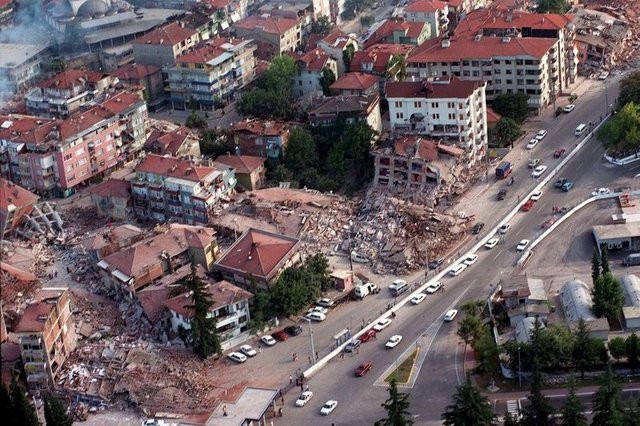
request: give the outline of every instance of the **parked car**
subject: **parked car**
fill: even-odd
[[[288,332],[287,334],[284,330],[280,330],[273,333],[272,332],[272,337],[276,339],[278,341],[282,341],[280,342],[286,341],[289,337]]]
[[[545,138],[548,132],[547,131],[547,130],[542,129],[540,130],[539,130],[535,137],[536,139],[540,141]]]
[[[435,259],[429,262],[428,267],[428,268],[432,270],[436,269],[441,266],[444,262],[444,259],[440,258],[436,259]]]
[[[539,201],[542,196],[543,192],[541,191],[536,191],[531,195],[530,200],[535,201]]]
[[[478,257],[476,254],[468,254],[462,262],[463,263],[468,266],[470,266],[477,262]]]
[[[462,263],[459,263],[455,265],[449,270],[449,275],[454,276],[460,275],[467,267],[467,265]]]
[[[338,402],[335,400],[328,400],[323,406],[320,411],[321,416],[322,415],[328,415],[332,413],[330,412],[333,412],[337,406]]]
[[[361,377],[363,376],[372,369],[372,363],[371,361],[367,361],[358,366],[355,370],[355,376]]]
[[[415,305],[417,305],[421,303],[426,297],[426,295],[425,293],[421,293],[411,298],[411,303]]]
[[[309,391],[304,391],[298,398],[295,403],[296,407],[301,407],[305,406],[308,401],[313,397],[313,392]]]
[[[355,352],[356,349],[360,346],[361,342],[359,339],[354,339],[347,344],[344,349],[345,352]]]
[[[444,321],[447,322],[449,322],[453,320],[456,316],[458,312],[456,309],[452,309],[448,311],[447,311],[444,317]]]
[[[532,139],[527,143],[526,148],[527,149],[531,150],[535,148],[539,142],[539,140],[537,139]]]
[[[317,321],[320,322],[325,320],[326,319],[326,315],[319,312],[311,312],[304,317],[313,321]]]
[[[284,329],[288,334],[292,336],[296,336],[302,333],[303,329],[302,330],[302,326],[298,325],[291,325],[293,326],[288,326]]]
[[[521,252],[525,250],[528,245],[530,244],[530,240],[526,239],[522,239],[518,244],[516,248],[517,253],[518,252]]]
[[[436,292],[442,288],[442,283],[440,282],[436,282],[431,284],[425,289],[425,293],[432,294]]]
[[[237,352],[232,352],[227,355],[229,359],[239,363],[244,363],[247,359],[247,357],[241,353]]]
[[[477,222],[471,229],[471,233],[475,235],[480,233],[484,227],[485,224],[482,222]]]
[[[554,186],[557,188],[562,188],[562,186],[569,180],[566,178],[561,178],[556,181]]]
[[[329,309],[325,307],[319,306],[315,306],[307,311],[307,313],[318,312],[326,315],[328,313]]]
[[[597,196],[609,194],[611,192],[609,188],[598,188],[592,192],[592,196]]]
[[[575,108],[575,104],[570,104],[563,107],[563,111],[564,113],[568,113],[572,112]]]
[[[250,345],[246,344],[244,345],[243,345],[239,348],[241,352],[245,355],[249,357],[252,357],[257,355],[257,353]]]
[[[335,302],[329,298],[322,298],[317,301],[316,304],[320,306],[329,308],[333,306]]]
[[[561,186],[562,191],[567,192],[573,188],[574,184],[573,182],[567,181]]]
[[[390,318],[384,318],[374,325],[373,329],[378,332],[381,331],[388,326],[389,326],[392,321]]]
[[[536,158],[532,159],[530,159],[528,163],[528,167],[530,168],[534,168],[540,163],[540,159]]]
[[[264,344],[268,346],[272,346],[276,344],[277,343],[275,339],[270,335],[263,335],[261,338],[261,340]]]
[[[606,80],[608,77],[610,73],[607,71],[603,71],[598,77],[599,80]]]
[[[489,239],[485,244],[484,247],[487,249],[491,249],[495,247],[499,242],[499,238],[494,237],[494,238]]]
[[[501,201],[505,199],[507,194],[507,190],[506,189],[502,189],[498,192],[497,199]]]
[[[359,340],[363,343],[376,338],[376,330],[372,329],[369,329],[359,337]]]
[[[400,342],[402,340],[402,336],[400,335],[394,335],[386,342],[385,346],[387,349],[391,349],[396,347]]]
[[[565,154],[566,150],[565,148],[560,148],[562,149],[557,149],[554,153],[554,158],[559,158],[563,156]]]
[[[537,178],[539,177],[547,170],[547,166],[541,165],[535,168],[532,173],[532,177]]]
[[[509,229],[510,229],[511,225],[509,223],[505,223],[507,224],[504,224],[498,228],[498,233],[501,234],[506,234]]]

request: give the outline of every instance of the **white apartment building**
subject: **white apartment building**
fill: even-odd
[[[560,40],[552,38],[488,37],[478,35],[468,38],[467,36],[429,40],[414,50],[407,59],[407,75],[421,79],[429,77],[454,76],[464,80],[483,80],[487,83],[486,94],[488,100],[499,94],[523,92],[529,96],[529,108],[532,113],[538,113],[553,100],[552,93],[559,93],[560,87],[556,83],[560,76],[560,64],[563,60],[559,54]]]
[[[486,104],[485,93],[486,83],[480,80],[463,80],[449,76],[421,80],[419,81],[387,82],[385,92],[389,107],[389,114],[392,130],[397,133],[408,133],[426,135],[444,144],[454,145],[464,150],[467,165],[470,166],[483,159],[486,154],[487,138]]]
[[[323,96],[323,91],[321,82],[326,69],[331,71],[336,78],[338,74],[337,61],[326,53],[321,49],[316,49],[301,55],[296,60],[296,65],[298,69],[298,73],[292,79],[292,91],[295,96],[303,98],[310,96]]]
[[[429,24],[430,30],[430,38],[435,38],[447,33],[449,21],[448,15],[449,11],[448,4],[440,0],[417,0],[408,4],[404,9],[404,17],[407,22],[425,22]]]

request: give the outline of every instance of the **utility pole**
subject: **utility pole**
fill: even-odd
[[[518,370],[519,386],[521,389],[522,385],[521,366],[520,352],[521,346],[520,348],[520,344],[518,344]]]
[[[308,322],[309,326],[310,336],[311,354],[311,358],[314,362],[315,363],[317,361],[315,349],[313,334],[312,326],[311,324],[312,320],[307,318],[303,318]]]

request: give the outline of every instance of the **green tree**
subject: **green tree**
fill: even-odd
[[[520,424],[520,420],[519,422],[518,417],[516,414],[512,414],[509,412],[505,412],[503,423],[503,426],[519,426]]]
[[[479,337],[474,343],[474,348],[478,353],[478,363],[476,369],[478,373],[487,375],[491,377],[494,377],[500,373],[500,369],[499,350],[492,335],[490,327],[484,327],[483,331]]]
[[[621,399],[621,388],[616,379],[610,364],[607,364],[605,371],[600,380],[600,386],[598,390],[594,395],[593,400],[593,425],[619,426],[624,426],[624,408]]]
[[[584,374],[587,368],[592,365],[597,355],[593,351],[594,348],[592,344],[593,339],[589,334],[589,330],[585,321],[581,318],[578,323],[578,325],[574,333],[573,358],[574,367],[581,373],[581,380],[584,380]]]
[[[510,94],[509,93],[497,95],[494,100],[492,105],[494,110],[501,115],[512,119],[517,123],[522,123],[527,118],[529,113],[528,102],[528,95],[519,92]]]
[[[209,314],[214,303],[207,288],[198,275],[195,266],[192,266],[191,274],[185,279],[183,283],[186,288],[191,294],[191,304],[184,307],[193,311],[193,316],[191,320],[191,327],[189,331],[189,340],[193,347],[194,352],[203,358],[207,358],[214,354],[222,354],[220,340],[216,333],[216,319]]]
[[[606,149],[636,152],[640,151],[640,104],[630,102],[625,105],[610,119],[602,125],[597,135]]]
[[[44,398],[44,414],[47,426],[71,426],[74,422],[67,413],[67,408],[60,399],[54,396],[48,396]]]
[[[322,16],[312,22],[310,32],[313,34],[318,34],[324,36],[328,35],[331,31],[333,26],[328,16]]]
[[[0,383],[0,408],[1,406],[3,411],[3,415],[5,418],[5,422],[10,426],[20,426],[16,421],[16,413],[9,392],[3,383]]]
[[[498,147],[504,147],[512,145],[514,141],[518,139],[522,133],[521,127],[516,121],[511,118],[507,117],[502,117],[491,131],[494,140],[497,144]]]
[[[364,15],[360,17],[360,23],[362,27],[368,27],[372,25],[375,21],[375,17],[370,15]]]
[[[208,158],[216,158],[222,155],[236,155],[236,147],[232,138],[224,130],[220,131],[212,129],[202,129],[200,132],[199,145],[202,156]]]
[[[603,274],[611,272],[610,269],[608,257],[608,250],[607,246],[604,242],[601,246],[601,258],[600,262],[601,264],[602,274]]]
[[[391,57],[387,66],[386,75],[390,80],[404,81],[407,75],[405,57],[400,54],[396,54]]]
[[[306,130],[299,128],[295,128],[290,133],[284,159],[284,165],[293,172],[294,176],[298,177],[303,171],[316,168],[318,164],[318,158],[316,150],[316,143],[310,134]]]
[[[206,129],[207,127],[207,123],[205,119],[201,117],[200,116],[197,112],[193,111],[187,117],[185,122],[185,126],[190,128],[193,129]]]
[[[320,82],[324,96],[331,96],[330,88],[331,84],[332,84],[336,81],[336,77],[333,71],[330,68],[326,67],[322,69],[322,77],[320,78]]]
[[[464,317],[459,323],[457,335],[463,339],[467,345],[471,344],[475,341],[479,339],[483,332],[483,328],[481,319],[475,314],[470,314],[466,313]]]
[[[563,426],[587,426],[588,423],[583,413],[584,411],[584,406],[576,394],[575,389],[575,381],[572,376],[569,383],[569,393],[561,408],[561,413],[562,417],[561,424]]]
[[[624,338],[620,337],[616,337],[608,341],[608,348],[610,353],[612,357],[616,359],[616,362],[619,362],[621,358],[625,356],[626,352],[626,342]]]
[[[355,53],[355,48],[353,44],[349,43],[344,49],[342,54],[342,58],[345,68],[346,72],[350,72],[351,70],[351,64],[353,57]]]
[[[627,104],[632,102],[636,104],[636,105],[640,105],[640,71],[635,71],[627,76],[621,80],[620,85],[620,93],[618,99],[618,108],[622,108]]]
[[[413,424],[409,410],[409,394],[400,392],[398,390],[396,380],[392,379],[389,384],[388,390],[389,394],[389,398],[383,403],[381,405],[387,413],[387,417],[376,422],[375,423],[376,426],[409,426]]]
[[[445,412],[441,416],[444,426],[488,426],[492,424],[494,417],[488,400],[472,382],[469,374],[467,374],[465,383],[456,387],[456,392],[453,396],[453,402],[445,408]]]
[[[14,424],[22,426],[39,426],[39,422],[37,416],[36,411],[27,398],[25,389],[13,379],[11,385],[10,394],[14,416]]]
[[[468,315],[473,315],[480,316],[485,306],[485,302],[481,300],[471,300],[466,302],[460,306],[461,311]]]
[[[640,426],[640,398],[636,397],[636,398],[630,400],[626,405],[624,417],[624,424],[627,426]]]
[[[304,269],[309,273],[312,283],[317,286],[323,291],[325,291],[329,289],[331,285],[330,270],[329,262],[326,256],[320,253],[316,253],[304,262]]]
[[[536,13],[551,13],[564,14],[568,12],[571,7],[570,3],[566,0],[537,0],[537,6]]]
[[[344,151],[344,173],[348,183],[347,190],[352,191],[359,188],[364,184],[368,183],[372,179],[374,171],[374,158],[370,153],[373,140],[377,133],[366,122],[362,121],[347,126],[341,136],[341,141]]]
[[[640,365],[640,337],[637,336],[636,333],[633,333],[629,336],[628,336],[625,342],[625,350],[627,359],[633,371]]]
[[[606,272],[597,279],[592,290],[593,306],[593,312],[599,317],[605,317],[610,321],[614,321],[618,319],[624,300],[624,295],[619,282],[610,272]]]
[[[599,257],[596,249],[595,247],[592,256],[591,266],[592,272],[592,282],[594,285],[601,272],[601,266]]]
[[[523,408],[523,415],[521,423],[524,426],[544,426],[553,424],[553,417],[552,419],[553,409],[548,398],[543,395],[541,391],[542,387],[542,380],[538,366],[534,364],[530,394],[528,399],[530,403]]]

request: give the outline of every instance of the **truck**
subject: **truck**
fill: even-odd
[[[631,266],[640,265],[640,253],[635,253],[627,256],[625,258],[622,262],[624,266]]]
[[[375,293],[379,293],[379,288],[374,284],[368,281],[367,283],[356,285],[354,289],[354,299],[364,299],[367,295]]]
[[[507,178],[512,171],[512,167],[511,163],[507,161],[503,161],[496,167],[495,171],[496,179],[503,179]]]

